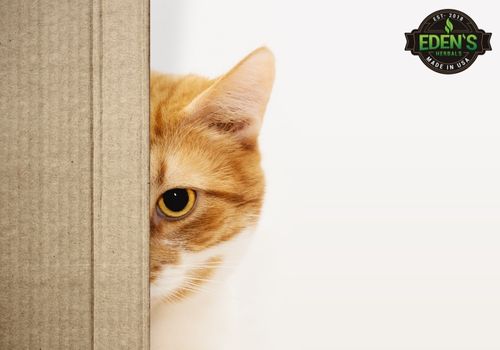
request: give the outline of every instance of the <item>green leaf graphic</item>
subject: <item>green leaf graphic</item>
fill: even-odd
[[[448,18],[446,21],[445,30],[447,34],[449,34],[453,31],[453,27],[454,28],[452,23],[450,19]]]

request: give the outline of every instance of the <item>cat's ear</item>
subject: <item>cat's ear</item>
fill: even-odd
[[[221,132],[233,134],[244,143],[250,144],[255,143],[259,132],[263,117],[270,95],[274,79],[274,57],[270,50],[264,47],[252,52],[227,73],[218,79],[208,88],[193,100],[185,109],[188,118],[195,118],[200,122],[205,123],[208,127],[217,129]]]

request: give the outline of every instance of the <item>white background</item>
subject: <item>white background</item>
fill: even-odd
[[[235,1],[153,0],[151,10],[151,68],[170,73],[195,73],[214,77],[221,74],[262,43],[273,49],[277,62],[276,82],[260,139],[267,179],[267,198],[255,241],[232,283],[237,289],[242,326],[254,340],[244,342],[239,349],[500,349],[500,62],[496,37],[500,35],[500,4],[495,1],[265,1]],[[404,33],[413,30],[432,11],[452,7],[469,14],[481,28],[492,33],[493,51],[479,57],[469,70],[454,76],[439,75],[426,68],[416,56],[404,51]]]

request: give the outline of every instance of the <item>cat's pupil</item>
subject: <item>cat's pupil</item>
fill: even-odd
[[[173,189],[166,191],[163,195],[163,200],[166,207],[170,210],[174,212],[182,211],[187,205],[189,201],[189,197],[188,193],[186,189]]]

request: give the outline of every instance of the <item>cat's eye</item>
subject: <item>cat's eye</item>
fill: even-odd
[[[158,201],[158,208],[162,214],[171,219],[178,219],[188,214],[193,208],[196,201],[196,193],[193,189],[179,188],[175,188],[167,191],[162,194]]]

